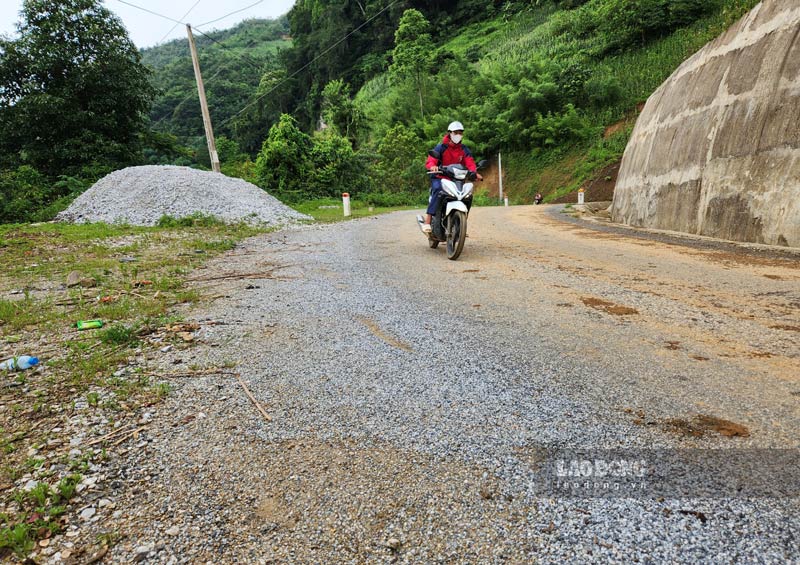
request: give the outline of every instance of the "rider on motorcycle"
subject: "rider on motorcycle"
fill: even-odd
[[[463,137],[464,127],[460,122],[456,121],[450,124],[441,144],[438,145],[433,149],[441,155],[440,161],[433,157],[429,157],[426,163],[426,169],[432,172],[438,171],[440,166],[446,166],[456,164],[463,164],[469,171],[476,173],[478,181],[484,179],[477,171],[477,166],[469,149],[461,144]],[[425,233],[431,232],[432,215],[436,213],[442,190],[441,176],[432,176],[429,203],[422,228]]]

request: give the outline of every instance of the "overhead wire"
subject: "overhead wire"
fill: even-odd
[[[219,18],[197,25],[196,28],[203,27],[208,25],[225,19],[230,16],[241,12],[251,8],[264,2],[264,0],[259,0],[254,3],[250,5],[237,10]]]
[[[177,24],[183,24],[184,22],[179,21],[175,19],[142,7],[131,3],[125,0],[116,0],[121,3],[132,7],[151,14],[162,18],[168,20]]]
[[[211,41],[217,44],[224,49],[233,52],[234,54],[250,64],[258,70],[262,70],[263,66],[243,53],[244,52],[237,51],[209,35],[198,29],[193,27],[192,29],[196,30],[197,32]]]
[[[351,31],[339,40],[330,46],[302,67],[290,75],[278,82],[273,88],[259,96],[254,100],[245,106],[238,112],[220,123],[218,127],[222,127],[245,112],[248,109],[273,92],[285,82],[291,79],[328,53],[351,36],[373,21],[400,1],[401,0],[394,0],[373,16]]]
[[[248,109],[273,92],[284,83],[293,78],[298,74],[310,66],[354,34],[376,19],[399,2],[401,0],[393,0],[389,4],[320,53],[310,61],[294,72],[280,81],[269,90],[259,96],[236,113],[220,123],[218,127],[222,127],[245,112]],[[131,3],[126,0],[116,0],[119,2],[173,22],[177,24],[187,24],[164,15]],[[222,17],[199,25],[204,26],[264,2],[260,0],[252,5],[233,12]],[[199,30],[197,31],[204,36],[222,45],[221,43]],[[213,76],[216,76],[223,70],[221,69]],[[165,117],[158,121],[155,125],[161,122]],[[186,99],[180,103],[186,102]]]
[[[193,6],[179,19],[185,20],[189,14],[193,11],[202,0],[197,0]],[[175,23],[172,27],[158,42],[159,43],[163,42],[172,32],[180,23]]]

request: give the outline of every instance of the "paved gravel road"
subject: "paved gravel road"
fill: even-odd
[[[195,275],[212,303],[188,314],[201,324],[195,348],[164,354],[163,367],[218,367],[224,374],[176,379],[176,393],[156,411],[139,450],[131,452],[116,480],[122,509],[102,523],[128,535],[106,558],[115,561],[254,563],[406,562],[411,563],[712,562],[777,563],[800,562],[800,508],[796,483],[785,485],[794,497],[746,499],[665,497],[642,494],[600,498],[558,495],[536,479],[541,448],[631,449],[682,448],[731,449],[732,458],[755,448],[797,448],[800,410],[800,261],[793,257],[686,246],[670,241],[650,241],[563,222],[540,207],[475,209],[464,254],[458,262],[448,262],[442,250],[428,250],[410,211],[332,226],[296,228],[252,239]],[[272,420],[265,419],[248,399],[233,372],[237,372]]]

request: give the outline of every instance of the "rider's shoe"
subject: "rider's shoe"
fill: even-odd
[[[432,232],[432,228],[430,224],[422,224],[421,227],[422,231],[427,234],[431,233]]]

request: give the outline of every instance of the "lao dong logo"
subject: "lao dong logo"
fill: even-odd
[[[559,478],[642,478],[647,474],[647,465],[645,460],[635,460],[631,461],[622,459],[609,461],[601,459],[587,460],[562,460],[556,461],[556,473]]]

